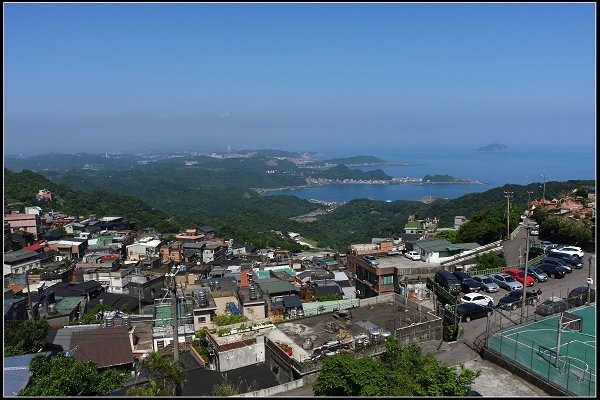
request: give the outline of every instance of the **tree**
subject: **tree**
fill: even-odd
[[[121,387],[125,379],[125,375],[117,370],[109,369],[99,372],[97,363],[89,362],[79,362],[72,357],[66,356],[63,352],[49,359],[43,355],[37,355],[30,361],[30,384],[19,392],[19,396],[104,396]]]
[[[550,240],[556,243],[565,243],[584,244],[590,242],[592,238],[591,226],[582,221],[577,221],[567,217],[552,216],[545,219],[540,225],[540,237],[547,240]]]
[[[97,304],[93,309],[80,316],[80,319],[79,319],[82,324],[91,324],[98,323],[98,320],[96,316],[100,311],[112,311],[114,310],[112,306],[103,304]]]
[[[179,360],[176,361],[164,352],[160,351],[151,353],[139,363],[139,369],[147,372],[150,377],[147,384],[127,390],[129,395],[146,396],[170,396],[177,395],[180,391],[181,387],[186,381],[186,376],[183,362]]]
[[[507,265],[506,259],[504,257],[503,253],[489,252],[491,253],[477,254],[475,260],[477,265],[471,271],[478,271],[496,268],[504,269]]]
[[[435,239],[445,239],[449,241],[451,243],[458,243],[458,230],[442,230],[437,232],[436,232],[433,237]]]
[[[233,396],[237,395],[241,393],[241,389],[237,386],[232,383],[227,381],[227,382],[217,384],[213,388],[211,392],[211,396],[220,397],[226,397]]]
[[[416,345],[400,346],[395,339],[387,339],[386,344],[386,350],[379,361],[370,357],[356,358],[349,354],[339,354],[323,360],[322,369],[313,387],[315,395],[320,396],[466,396],[469,392],[473,381],[480,374],[479,370],[473,371],[460,365],[458,369],[440,362],[431,354],[422,355],[420,348]]]
[[[4,342],[5,356],[23,355],[29,353],[34,353],[41,349],[45,344],[49,329],[49,325],[46,319],[31,320],[21,321],[11,321],[6,324],[4,329]]]

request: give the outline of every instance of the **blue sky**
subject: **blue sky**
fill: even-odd
[[[58,152],[148,151],[157,149],[205,151],[254,148],[309,150],[446,146],[476,147],[501,142],[512,148],[559,141],[575,147],[595,148],[596,83],[595,78],[595,3],[499,4],[166,4],[4,4],[4,154]]]

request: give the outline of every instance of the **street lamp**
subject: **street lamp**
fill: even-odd
[[[525,261],[524,278],[521,309],[520,323],[522,324],[526,298],[526,286],[528,270],[529,254],[529,242],[530,226],[528,225],[525,227],[526,231],[526,248]]]
[[[510,240],[510,200],[512,197],[513,192],[511,191],[506,191],[504,192],[506,199],[507,197],[507,240]]]

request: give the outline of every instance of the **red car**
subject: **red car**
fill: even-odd
[[[531,276],[527,276],[526,283],[524,281],[524,270],[516,269],[506,269],[508,270],[503,270],[502,273],[504,273],[508,274],[514,278],[514,279],[527,287],[533,286],[535,281]]]

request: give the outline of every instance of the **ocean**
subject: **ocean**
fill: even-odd
[[[267,195],[291,195],[304,199],[314,199],[326,201],[345,202],[360,198],[389,201],[400,200],[418,200],[425,196],[431,196],[452,199],[471,193],[483,192],[507,184],[518,184],[523,185],[539,182],[539,194],[532,194],[542,197],[542,181],[594,180],[596,176],[596,159],[595,148],[583,149],[563,149],[520,149],[496,153],[478,152],[472,149],[467,149],[385,150],[345,152],[323,154],[320,158],[327,159],[360,155],[372,155],[394,164],[406,163],[410,165],[395,165],[371,167],[351,167],[363,171],[381,169],[388,175],[395,177],[404,176],[419,178],[429,175],[448,175],[461,179],[476,180],[484,184],[401,184],[379,185],[357,184],[335,184],[291,190],[272,191]]]

